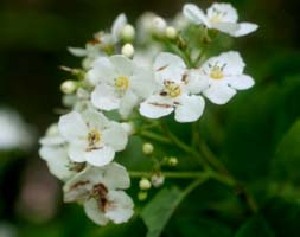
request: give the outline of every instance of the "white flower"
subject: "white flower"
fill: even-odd
[[[76,173],[71,170],[71,162],[68,155],[67,149],[67,145],[65,140],[59,133],[58,129],[57,124],[53,124],[47,129],[45,137],[40,140],[42,146],[39,150],[39,154],[42,159],[46,161],[47,165],[49,168],[50,172],[54,175],[59,179],[64,180],[68,179]]]
[[[204,100],[202,96],[192,95],[195,92],[199,93],[202,88],[198,87],[199,91],[192,90],[189,85],[191,81],[195,81],[191,74],[186,70],[186,66],[182,59],[170,53],[162,52],[156,59],[154,63],[155,79],[158,84],[158,88],[152,95],[147,98],[147,100],[140,105],[140,111],[141,115],[151,118],[157,118],[171,114],[174,110],[175,116],[175,120],[179,122],[190,122],[195,121],[202,115],[204,108]]]
[[[97,224],[102,225],[107,224],[111,219],[115,224],[119,224],[127,222],[129,218],[131,218],[133,214],[133,207],[134,205],[132,200],[125,192],[121,191],[111,191],[106,194],[102,195],[106,199],[99,199],[108,203],[104,206],[99,204],[99,200],[95,199],[90,199],[84,202],[84,209],[88,217]]]
[[[236,9],[229,4],[224,4],[214,3],[209,9],[208,7],[206,14],[197,6],[192,4],[186,4],[183,10],[184,16],[192,23],[198,25],[204,25],[209,28],[213,28],[225,33],[227,33],[234,37],[238,37],[243,36],[257,30],[257,25],[249,23],[237,23],[238,17]]]
[[[114,159],[115,152],[122,150],[126,147],[128,138],[127,132],[122,127],[119,123],[109,121],[103,114],[93,110],[86,110],[81,114],[75,111],[72,112],[66,115],[61,116],[58,123],[59,131],[69,144],[68,151],[71,160],[77,162],[85,162],[85,161],[94,166],[102,166],[106,165]]]
[[[82,172],[78,174],[72,179],[67,182],[64,187],[64,198],[65,202],[72,202],[79,201],[83,202],[85,213],[86,211],[87,216],[97,224],[101,225],[105,225],[111,220],[117,224],[126,222],[133,214],[133,200],[124,192],[118,190],[128,188],[130,183],[128,174],[125,168],[115,163],[110,163],[112,164],[102,167],[88,167]]]
[[[143,98],[147,97],[152,91],[153,86],[152,71],[135,63],[131,60],[124,56],[117,55],[108,58],[104,57],[98,58],[95,62],[92,70],[89,71],[88,76],[90,81],[94,84],[96,84],[96,88],[91,95],[91,101],[95,107],[104,110],[110,110],[119,109],[121,116],[126,117],[130,114],[135,105]]]
[[[231,51],[230,52],[222,53],[220,56],[211,58],[204,63],[200,70],[201,70],[200,77],[209,80],[209,88],[205,89],[202,93],[212,102],[218,104],[225,104],[236,94],[236,90],[242,90],[251,88],[254,84],[254,80],[249,76],[243,74],[244,67],[245,65],[239,53]]]

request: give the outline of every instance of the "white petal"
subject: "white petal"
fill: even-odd
[[[200,71],[201,70],[189,70],[187,76],[186,81],[187,79],[187,83],[185,87],[189,92],[193,94],[197,94],[206,89],[209,87],[209,79],[207,76],[203,76]]]
[[[99,149],[95,149],[91,151],[85,153],[84,155],[85,159],[90,165],[99,167],[104,166],[108,164],[114,159],[115,153],[114,149],[110,147],[105,146]]]
[[[202,115],[204,110],[205,104],[204,100],[202,96],[182,96],[179,101],[180,105],[178,105],[175,109],[175,120],[179,122],[190,122],[197,121],[201,115]]]
[[[236,9],[229,4],[223,3],[213,3],[211,7],[207,9],[207,14],[209,19],[213,19],[213,18],[216,14],[221,15],[221,22],[226,23],[236,23],[238,19],[238,17]]]
[[[236,91],[225,84],[221,82],[216,82],[211,84],[210,88],[204,91],[204,95],[213,103],[218,104],[224,104],[228,102],[236,93]]]
[[[129,188],[130,184],[130,180],[129,175],[125,167],[124,167],[113,162],[112,163],[104,167],[103,166],[104,172],[104,183],[111,189],[124,189]]]
[[[99,225],[104,225],[108,224],[109,220],[99,208],[96,199],[92,198],[84,202],[84,210],[87,216],[95,223]]]
[[[223,71],[225,76],[236,76],[242,75],[244,68],[245,65],[241,56],[239,52],[231,51],[223,53],[216,59],[222,61],[222,64],[223,62],[225,66]]]
[[[86,124],[88,124],[88,126],[89,130],[94,129],[95,129],[98,131],[100,131],[107,126],[109,122],[107,118],[100,112],[97,111],[93,109],[88,109],[83,112],[82,116]]]
[[[231,35],[235,37],[240,37],[248,34],[257,30],[258,26],[256,24],[246,23],[242,23],[240,24],[239,25],[239,29]]]
[[[63,185],[64,198],[64,202],[68,203],[72,202],[83,201],[89,198],[91,189],[92,189],[93,185],[91,181],[87,175],[84,174],[88,174],[84,171],[81,172],[74,175],[71,179],[67,180],[64,186]]]
[[[113,205],[109,206],[107,211],[105,214],[105,216],[112,220],[115,224],[118,224],[127,222],[129,218],[133,217],[133,209],[134,205],[132,200],[125,192],[117,191],[110,191],[108,194],[108,199],[112,204]]]
[[[79,57],[83,57],[87,56],[88,53],[86,49],[75,47],[68,47],[69,52],[73,55]]]
[[[133,67],[132,60],[131,60],[124,56],[120,55],[117,55],[110,57],[110,61],[114,66],[116,73],[119,76],[125,76],[129,77],[132,75],[133,71]]]
[[[127,19],[125,14],[123,13],[119,15],[118,16],[115,20],[111,30],[111,33],[114,41],[116,42],[120,39],[120,35],[123,28],[127,23]]]
[[[88,130],[86,125],[83,120],[81,115],[77,112],[76,111],[72,111],[71,113],[64,115],[59,118],[58,126],[60,134],[67,140],[70,141],[75,140],[87,134]]]
[[[92,69],[90,71],[89,70],[87,75],[89,80],[92,84],[96,84],[100,82],[105,82],[113,80],[115,76],[115,69],[113,65],[111,64],[110,60],[106,57],[100,57],[96,59],[92,65]]]
[[[109,128],[105,130],[104,130],[102,135],[103,137],[103,141],[105,144],[105,145],[109,146],[118,151],[125,149],[126,145],[127,145],[128,137],[127,133],[120,124],[115,122],[111,122],[111,124]]]
[[[152,70],[147,69],[149,68],[138,66],[140,65],[135,65],[134,71],[134,75],[130,78],[130,89],[134,91],[133,92],[141,98],[146,98],[152,94],[155,88],[154,74],[153,74]]]
[[[120,106],[120,100],[117,96],[113,87],[106,84],[98,84],[95,89],[91,94],[91,101],[93,105],[97,108],[104,110],[111,110],[118,109]]]
[[[159,54],[155,60],[153,68],[154,68],[155,74],[155,78],[158,82],[162,83],[166,80],[171,81],[176,83],[180,83],[182,77],[185,71],[186,67],[186,66],[183,60],[179,57],[171,53],[169,53],[163,52]]]
[[[139,102],[139,98],[131,91],[127,91],[127,92],[123,98],[121,98],[120,105],[120,109],[119,111],[121,116],[126,119],[130,115],[134,108],[138,103]]]
[[[149,118],[157,118],[171,114],[173,110],[173,102],[170,100],[164,99],[163,97],[159,96],[151,96],[144,102],[140,104],[140,108],[139,110],[141,115],[142,115]]]
[[[67,151],[65,147],[54,147],[56,148],[50,147],[41,147],[39,151],[41,158],[48,162],[47,163],[47,164],[51,173],[61,180],[65,180],[70,178],[72,176],[73,172],[71,172],[69,168],[70,162]]]
[[[87,148],[87,144],[85,147],[83,144],[78,145],[80,144],[75,144],[71,143],[69,146],[68,153],[70,157],[71,160],[77,162],[82,162],[86,161],[85,159],[84,150],[86,146]]]
[[[189,20],[191,23],[199,25],[202,24],[207,25],[207,21],[206,17],[204,13],[198,6],[191,4],[186,4],[183,9],[183,13],[185,18]]]
[[[228,79],[228,82],[232,88],[239,90],[242,90],[251,88],[254,84],[255,83],[253,78],[249,77],[251,76],[242,75],[242,76],[231,77],[229,81]]]
[[[215,23],[217,24],[212,24],[212,27],[217,29],[222,32],[227,33],[231,35],[234,35],[240,28],[240,26],[238,24],[234,23]]]

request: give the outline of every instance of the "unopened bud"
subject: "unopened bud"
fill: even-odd
[[[122,39],[123,39],[127,41],[132,41],[134,39],[135,35],[135,28],[131,25],[128,24],[124,27],[123,28],[121,32],[121,35]]]
[[[57,124],[53,124],[47,129],[46,134],[49,136],[54,136],[59,134],[58,124],[57,126]]]
[[[134,48],[132,44],[124,44],[126,45],[122,46],[122,51],[121,49],[122,55],[123,55],[129,58],[133,57],[134,53]]]
[[[77,88],[77,83],[73,81],[66,81],[62,83],[60,87],[61,91],[65,94],[71,94],[75,92]]]
[[[152,29],[153,33],[155,33],[160,34],[164,32],[167,26],[166,22],[163,18],[159,17],[154,17],[152,21]]]
[[[170,39],[175,39],[177,36],[177,31],[174,27],[170,26],[169,25],[166,29],[166,37]]]
[[[139,183],[139,186],[141,190],[149,190],[147,189],[151,188],[151,182],[147,179],[146,178],[142,178]]]
[[[162,174],[158,173],[159,174],[153,174],[152,178],[151,179],[152,185],[155,187],[159,187],[163,185],[165,180],[165,178]]]
[[[145,142],[142,147],[142,152],[147,155],[149,155],[153,153],[154,149],[153,144],[149,142]]]
[[[144,191],[138,193],[138,198],[141,202],[142,201],[146,200],[148,196],[147,192],[142,192]]]
[[[173,166],[174,167],[178,165],[178,159],[176,157],[172,157],[170,158],[169,158],[167,162],[169,166]]]

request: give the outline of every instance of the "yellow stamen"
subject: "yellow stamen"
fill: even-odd
[[[101,136],[100,132],[96,129],[91,129],[88,135],[88,137],[89,147],[91,148],[96,146],[96,143],[101,141]]]
[[[128,77],[122,76],[118,77],[115,80],[115,85],[116,89],[121,90],[127,90],[129,85],[129,81]]]
[[[221,79],[224,77],[224,76],[222,68],[216,65],[212,67],[210,73],[210,77],[213,79],[218,79],[216,80]]]
[[[169,82],[165,84],[165,89],[166,91],[168,96],[173,97],[178,97],[181,93],[180,85],[173,83]]]

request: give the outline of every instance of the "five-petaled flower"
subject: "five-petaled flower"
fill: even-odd
[[[214,3],[209,9],[208,7],[206,14],[198,6],[191,4],[186,4],[183,10],[184,16],[193,24],[206,26],[208,28],[213,28],[225,33],[227,33],[234,37],[240,37],[248,34],[252,32],[256,31],[258,25],[250,23],[237,23],[238,17],[237,11],[230,4],[218,3]]]
[[[72,161],[79,162],[87,162],[91,165],[96,166],[103,166],[109,164],[114,158],[116,151],[124,150],[127,144],[128,135],[125,129],[119,123],[110,121],[101,113],[94,110],[87,110],[79,114],[78,112],[74,111],[66,115],[61,116],[58,124],[59,130],[61,134],[69,144],[68,149],[68,153]]]
[[[101,57],[96,60],[91,71],[90,69],[88,76],[91,83],[96,85],[95,89],[91,94],[91,101],[96,108],[104,110],[110,110],[119,109],[121,116],[126,117],[130,114],[132,110],[138,103],[141,99],[146,97],[152,93],[153,84],[152,71],[141,66],[124,56],[117,55],[108,58],[106,57]]]
[[[200,78],[209,80],[209,87],[203,91],[203,94],[212,102],[216,104],[225,104],[236,94],[236,90],[243,90],[251,88],[254,84],[254,80],[249,76],[243,74],[244,67],[245,65],[239,53],[231,51],[230,52],[226,52],[217,57],[213,57],[207,60],[203,65],[200,70]]]
[[[200,92],[204,83],[198,79],[198,83],[194,79],[195,74],[187,70],[184,61],[179,57],[170,53],[163,52],[159,54],[154,63],[155,79],[157,83],[157,88],[152,95],[149,96],[140,106],[140,111],[141,115],[151,118],[157,118],[171,114],[174,110],[175,116],[175,120],[179,122],[189,122],[196,121],[202,115],[204,108],[204,100],[202,96],[198,95],[193,95]],[[197,85],[193,88],[190,86],[192,83]]]
[[[114,223],[118,224],[126,222],[133,214],[133,201],[124,191],[120,191],[128,188],[130,184],[129,175],[124,167],[112,162],[111,164],[101,167],[94,167],[88,166],[83,172],[79,173],[67,182],[64,187],[64,202],[75,202],[79,201],[84,204],[84,209],[88,217],[97,224],[102,225],[106,225],[111,219]]]

